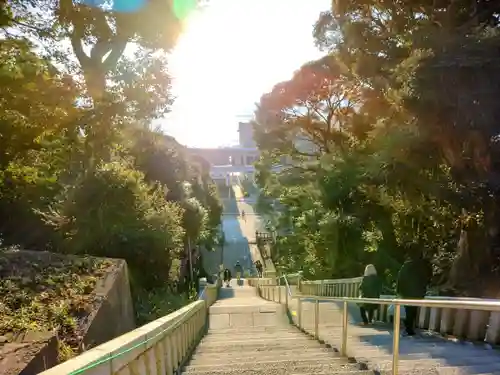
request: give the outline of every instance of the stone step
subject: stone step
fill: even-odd
[[[310,338],[306,337],[296,337],[284,338],[282,337],[277,340],[270,337],[266,339],[258,338],[253,340],[249,339],[247,340],[243,340],[236,338],[229,338],[225,341],[212,341],[203,338],[200,342],[199,347],[206,347],[206,346],[217,349],[223,347],[236,347],[240,348],[251,347],[268,346],[272,347],[273,344],[281,346],[292,347],[296,345],[306,345],[313,344],[318,347],[322,347],[320,343]]]
[[[215,337],[206,336],[202,339],[204,340],[216,342],[222,342],[220,343],[231,341],[231,342],[238,341],[257,341],[261,340],[264,341],[275,338],[275,341],[279,339],[286,340],[311,340],[310,337],[303,334],[297,333],[293,333],[281,334],[275,333],[277,334],[259,334],[251,335],[229,334],[225,335],[225,340],[219,339],[224,336]]]
[[[336,358],[340,358],[337,353],[331,349],[325,348],[315,348],[313,349],[307,349],[277,350],[265,352],[259,351],[247,351],[243,353],[220,353],[212,355],[206,353],[198,355],[194,353],[189,363],[190,365],[205,364],[221,364],[231,362],[252,362],[267,361],[277,359],[277,358],[282,359],[292,360],[296,358]]]
[[[321,343],[314,341],[310,340],[292,343],[294,342],[289,343],[277,342],[271,342],[261,343],[249,345],[228,345],[230,346],[222,345],[201,345],[197,347],[195,352],[198,354],[205,353],[229,353],[240,352],[261,351],[263,352],[277,350],[282,350],[305,349],[322,348]]]
[[[244,328],[236,327],[232,328],[220,329],[209,329],[207,335],[204,337],[213,337],[217,338],[221,337],[225,337],[229,335],[233,336],[242,335],[248,336],[251,335],[277,335],[275,336],[302,333],[295,328],[282,327],[280,326],[276,327],[268,326],[258,327],[260,329],[251,330]]]
[[[303,338],[291,335],[289,336],[283,336],[271,336],[267,337],[263,336],[245,337],[237,336],[228,336],[226,340],[212,338],[202,339],[201,344],[212,346],[213,345],[221,346],[232,345],[243,345],[244,343],[250,345],[260,342],[268,344],[272,342],[283,341],[286,343],[291,341],[295,342],[300,341],[306,342],[308,338]]]
[[[232,333],[247,333],[249,334],[259,332],[279,333],[282,332],[300,332],[298,329],[289,325],[284,326],[264,326],[242,327],[228,328],[222,329],[224,328],[218,329],[209,329],[206,336],[215,336],[224,335]]]
[[[225,335],[210,335],[206,336],[203,340],[207,342],[226,342],[229,340],[233,340],[244,341],[248,340],[269,339],[273,339],[278,340],[282,338],[286,339],[287,338],[303,337],[303,335],[296,332],[279,332],[281,333],[273,332],[266,333],[260,332],[251,334],[251,333],[242,334],[240,333],[229,333]]]
[[[326,358],[321,360],[317,359],[307,360],[280,360],[268,361],[250,362],[236,363],[220,365],[207,365],[187,366],[182,373],[188,374],[211,373],[222,371],[229,374],[238,371],[250,370],[255,372],[260,371],[266,371],[270,374],[276,374],[281,370],[285,370],[287,374],[294,372],[304,372],[315,373],[319,371],[329,371],[334,372],[340,370],[346,371],[349,370],[357,370],[356,365],[346,363],[338,358]]]
[[[289,372],[285,369],[281,369],[277,370],[256,370],[258,371],[250,370],[238,370],[228,371],[222,370],[203,372],[197,372],[196,375],[221,375],[225,374],[232,375],[310,375],[313,373],[306,370],[302,372],[298,372],[294,370],[293,372]],[[352,370],[338,370],[334,371],[328,370],[330,371],[316,371],[312,374],[317,375],[374,375],[374,371]],[[182,372],[183,375],[188,373]],[[430,375],[428,374],[420,374],[423,375]],[[480,375],[485,375],[483,374],[477,374]]]

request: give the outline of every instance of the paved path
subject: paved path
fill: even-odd
[[[260,218],[255,214],[252,205],[256,198],[245,198],[239,186],[233,184],[232,188],[235,194],[235,198],[223,199],[224,210],[222,220],[222,226],[225,236],[226,242],[223,249],[222,260],[225,266],[230,268],[234,274],[233,268],[238,260],[245,270],[250,270],[251,274],[257,274],[253,264],[257,259],[262,261],[260,253],[256,245],[251,242],[255,242],[255,231],[260,229]],[[218,248],[212,251],[203,251],[203,261],[205,269],[210,274],[217,273],[221,262],[221,249]],[[246,214],[245,220],[240,216],[243,209]]]
[[[256,244],[252,244],[255,242],[255,235],[256,231],[263,231],[264,226],[260,216],[256,212],[254,208],[258,197],[252,196],[245,198],[239,186],[235,186],[233,187],[239,212],[244,210],[246,214],[245,221],[240,217],[239,219],[242,232],[248,240],[248,242],[252,242],[249,246],[251,257],[255,263],[259,259],[268,271],[275,271],[272,262],[264,261]]]
[[[244,271],[250,271],[251,274],[257,274],[253,264],[257,259],[261,260],[260,253],[255,245],[250,243],[255,241],[255,231],[260,228],[260,219],[254,212],[252,207],[246,200],[243,195],[239,186],[235,185],[233,187],[236,199],[224,200],[224,214],[222,220],[226,243],[224,247],[223,258],[224,265],[232,269],[238,260],[243,267]],[[243,209],[246,214],[244,219],[240,216]]]
[[[209,308],[210,320],[210,328],[214,329],[221,328],[261,325],[272,326],[278,324],[283,326],[287,325],[284,312],[284,307],[263,299],[258,296],[255,288],[248,285],[245,279],[241,279],[238,283],[237,279],[232,279],[229,287],[223,285],[219,292],[218,300]]]
[[[256,201],[255,197],[251,197],[245,198],[239,186],[235,185],[233,188],[235,194],[236,202],[239,212],[245,211],[245,220],[240,216],[238,219],[240,223],[241,229],[245,237],[251,242],[255,241],[255,232],[262,229],[260,218],[254,210],[253,205]]]
[[[483,346],[450,341],[424,332],[418,337],[402,337],[400,341],[400,373],[443,374],[473,374],[477,375],[500,374],[500,351]],[[355,304],[350,304],[349,309],[349,320],[347,354],[359,361],[367,363],[372,370],[387,371],[391,369],[392,357],[392,344],[393,338],[391,326],[382,323],[367,327],[359,325],[360,320],[359,310]],[[320,303],[319,334],[320,338],[334,347],[340,348],[341,340],[341,326],[342,316],[340,304],[325,301]],[[314,302],[302,302],[302,326],[311,333],[314,331]],[[290,304],[290,310],[297,311],[297,301],[293,300]],[[298,321],[296,314],[292,314],[294,321]]]

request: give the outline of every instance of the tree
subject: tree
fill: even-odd
[[[95,99],[102,97],[107,89],[106,76],[115,70],[128,44],[132,42],[150,51],[167,50],[173,47],[182,29],[182,25],[187,15],[197,7],[197,1],[164,1],[160,0],[142,1],[114,1],[110,10],[109,3],[101,0],[76,2],[69,0],[36,0],[27,7],[22,1],[12,1],[4,7],[5,16],[8,17],[9,25],[36,39],[43,45],[47,43],[48,53],[53,53],[56,40],[68,39],[86,82],[88,93]]]
[[[41,242],[51,242],[50,232],[33,211],[33,208],[41,209],[46,206],[49,197],[53,197],[57,192],[62,182],[66,180],[81,160],[79,156],[81,149],[76,124],[66,122],[65,118],[78,115],[79,110],[73,105],[79,91],[78,84],[66,75],[60,73],[53,65],[36,55],[32,50],[32,45],[24,39],[8,39],[0,42],[0,94],[2,98],[0,105],[0,232],[5,245],[23,244],[28,248],[33,248]]]
[[[92,174],[83,175],[71,186],[66,187],[47,211],[42,213],[43,218],[58,232],[58,250],[64,253],[81,254],[125,259],[131,269],[135,287],[150,289],[163,286],[168,280],[168,272],[172,263],[181,253],[184,230],[182,226],[182,209],[178,204],[166,202],[163,189],[159,187],[152,189],[144,180],[143,174],[122,162],[116,162],[102,165]],[[145,268],[150,272],[144,273]]]
[[[198,6],[197,0],[189,1],[178,0],[172,1],[155,0],[147,1],[91,1],[75,2],[71,0],[34,0],[28,8],[22,1],[13,1],[3,5],[3,32],[9,39],[21,34],[33,41],[46,57],[64,68],[64,72],[77,76],[84,84],[78,101],[82,110],[77,117],[70,120],[78,122],[84,135],[85,167],[87,171],[93,169],[101,160],[110,161],[112,152],[104,140],[112,137],[115,130],[133,114],[150,117],[155,117],[164,113],[171,101],[168,91],[168,77],[166,73],[165,54],[175,43],[187,15]],[[127,47],[134,51],[134,57],[124,54]],[[70,49],[62,41],[69,42]],[[142,85],[142,90],[137,90]]]
[[[455,191],[448,171],[430,160],[437,155],[436,150],[428,145],[410,121],[397,128],[396,123],[409,118],[406,113],[392,109],[386,97],[384,106],[375,106],[381,95],[340,60],[339,56],[332,54],[316,62],[308,63],[289,81],[277,84],[271,93],[263,95],[256,116],[256,137],[263,157],[258,166],[257,180],[266,196],[277,199],[285,207],[274,221],[278,231],[286,234],[278,240],[281,265],[295,269],[299,266],[312,277],[351,277],[360,274],[366,263],[375,263],[380,272],[386,275],[389,283],[393,281],[411,243],[427,248],[430,255],[449,251],[450,233],[455,227],[453,215],[458,212],[454,200]],[[293,163],[280,173],[271,173],[271,166],[285,156]],[[314,145],[305,152],[299,149],[297,138],[301,135]],[[443,197],[447,197],[450,202],[443,203]]]
[[[87,232],[93,217],[104,214],[105,207],[94,207],[78,190],[109,182],[102,192],[103,201],[95,200],[96,205],[111,199],[108,206],[117,209],[125,195],[112,201],[111,187],[133,178],[137,186],[129,188],[127,194],[136,195],[137,202],[155,203],[161,217],[161,207],[172,207],[172,215],[184,216],[183,183],[190,182],[197,192],[189,200],[198,200],[202,219],[188,223],[196,243],[212,243],[214,229],[220,222],[220,206],[208,175],[201,177],[198,165],[187,157],[184,148],[173,139],[151,130],[148,123],[166,111],[172,102],[165,57],[159,49],[172,47],[186,12],[194,7],[196,2],[183,2],[183,8],[169,2],[149,2],[143,7],[127,13],[103,8],[61,0],[52,2],[35,1],[29,8],[18,2],[12,2],[2,7],[3,57],[3,87],[6,100],[2,102],[4,115],[1,142],[5,142],[1,157],[2,193],[0,206],[5,212],[22,204],[26,213],[3,223],[2,237],[9,242],[44,249],[50,246],[56,251],[83,253],[85,248],[77,246],[81,238],[74,233],[96,233],[86,237],[86,244],[102,240],[101,235],[109,235],[107,242],[115,244],[127,238],[132,243],[153,240],[148,234],[140,238],[110,230],[107,225],[132,231],[138,228],[124,223],[147,219],[140,204],[131,204],[130,209]],[[45,238],[35,235],[27,242],[19,230],[19,222],[29,217],[44,231]],[[184,232],[183,221],[164,217],[166,228],[159,229],[176,239],[177,226]],[[172,258],[181,256],[182,251],[165,245],[170,255],[157,264],[167,267]],[[94,253],[105,256],[119,256],[119,251],[111,245],[108,250],[96,246]],[[71,41],[74,57],[58,41],[67,37]],[[132,57],[123,53],[126,44],[132,42],[136,47]],[[135,269],[140,263],[124,250],[122,255],[128,259]],[[68,210],[79,220],[75,223],[67,218]],[[153,23],[161,18],[161,27],[155,28]],[[148,13],[148,23],[138,21]],[[79,212],[86,204],[89,208],[87,212]],[[70,200],[76,195],[81,198],[79,202]],[[48,4],[47,13],[38,12]],[[82,45],[90,53],[82,55]],[[173,17],[170,23],[164,23],[165,18]],[[38,212],[50,226],[44,225]],[[19,64],[18,70],[10,69]],[[124,5],[115,1],[115,6]],[[28,43],[23,35],[33,42]]]
[[[499,237],[497,197],[498,185],[496,133],[494,129],[499,112],[490,100],[495,97],[497,69],[493,52],[498,44],[497,29],[500,4],[489,1],[463,1],[415,2],[389,5],[381,2],[366,4],[365,2],[337,2],[335,7],[321,16],[315,29],[318,45],[335,51],[346,66],[362,80],[381,93],[379,106],[372,109],[371,116],[375,120],[386,118],[391,126],[399,126],[403,123],[416,125],[426,151],[412,154],[422,165],[431,166],[433,170],[448,169],[456,194],[446,194],[445,201],[457,208],[455,236],[460,238],[455,261],[449,282],[459,288],[465,288],[461,275],[466,272],[474,277],[487,277],[497,266]]]
[[[310,76],[301,87],[297,80],[277,85],[271,94],[264,95],[256,115],[259,146],[264,152],[258,179],[265,191],[285,202],[289,198],[286,214],[301,225],[293,225],[293,235],[281,241],[295,240],[295,246],[334,272],[360,272],[362,262],[375,262],[394,271],[405,256],[409,244],[415,244],[434,261],[436,274],[463,293],[477,293],[459,276],[467,272],[486,279],[496,267],[499,230],[497,226],[497,147],[495,127],[498,109],[492,102],[498,87],[496,59],[492,54],[498,44],[497,29],[499,6],[496,2],[450,1],[397,3],[336,1],[331,11],[322,13],[314,29],[317,44],[329,52],[323,61],[335,61],[338,76],[358,93],[342,141],[330,139],[329,149],[321,143],[323,134],[312,127],[307,113],[308,103],[286,101],[304,87],[301,98],[318,95]],[[296,155],[294,142],[282,134],[292,131],[290,116],[298,129],[294,134],[305,133],[323,155],[312,155],[319,161],[307,164],[298,158],[294,168],[314,168],[315,176],[303,182],[298,174],[291,180],[270,174],[270,165],[283,155]],[[322,218],[307,221],[308,212],[320,213],[314,204],[321,201],[327,231],[320,238],[329,243],[327,252],[318,256],[321,245],[314,235],[321,232]],[[353,244],[348,251],[340,251],[342,240]],[[271,144],[267,139],[273,130],[277,141]],[[336,263],[324,264],[325,259],[337,259]],[[315,243],[307,248],[306,238]],[[471,251],[473,244],[483,250]],[[321,194],[310,194],[316,188]],[[343,91],[335,88],[337,96]]]
[[[305,64],[296,72],[291,80],[276,85],[271,92],[262,96],[256,116],[257,143],[260,149],[270,152],[276,151],[282,156],[287,156],[301,160],[312,157],[318,159],[321,155],[330,153],[333,146],[343,147],[344,143],[349,142],[349,130],[360,116],[354,110],[359,103],[362,92],[360,85],[342,73],[342,68],[335,59],[328,56],[322,59]]]

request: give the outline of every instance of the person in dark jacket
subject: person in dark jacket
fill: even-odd
[[[410,257],[402,266],[398,275],[396,291],[399,297],[403,299],[420,299],[424,298],[433,273],[431,264],[424,258],[422,252],[414,250],[410,253]],[[405,306],[406,316],[404,322],[406,330],[406,334],[411,336],[415,334],[415,324],[417,317],[418,307],[414,306]]]
[[[232,277],[231,276],[231,272],[227,267],[224,271],[223,280],[227,287],[231,286],[230,285],[230,282]]]
[[[256,267],[258,273],[258,277],[261,278],[262,278],[263,272],[263,266],[261,262],[259,261],[261,260],[257,260],[255,263],[255,267]]]
[[[361,298],[379,298],[381,293],[382,285],[381,281],[377,274],[376,268],[371,264],[366,266],[363,278],[359,288],[359,294]],[[367,325],[373,322],[374,313],[378,306],[379,305],[363,303],[359,307],[363,324]]]

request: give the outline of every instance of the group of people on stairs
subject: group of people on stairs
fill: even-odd
[[[414,252],[410,258],[402,265],[397,278],[396,293],[399,298],[406,299],[421,299],[425,297],[427,287],[430,282],[432,275],[432,268],[429,262],[423,256],[420,252]],[[382,283],[373,264],[366,266],[364,274],[359,290],[360,297],[365,298],[380,298],[382,290]],[[414,306],[404,306],[405,310],[405,316],[403,320],[405,328],[405,334],[411,336],[415,335],[415,325],[418,311],[418,307]],[[374,313],[378,306],[374,304],[364,303],[359,305],[361,317],[364,325],[372,324]]]
[[[232,274],[229,268],[226,267],[223,272],[223,282],[227,285],[225,286],[229,287],[231,279],[232,279]],[[241,265],[239,261],[237,261],[234,267],[234,268],[238,282],[241,278],[241,277],[243,270]]]
[[[232,278],[232,274],[230,269],[226,267],[223,272],[223,281],[226,286],[229,287],[230,282]],[[234,267],[234,269],[238,281],[240,280],[242,275],[243,275],[243,268],[240,263],[241,262],[237,261]],[[263,271],[263,266],[259,259],[254,263],[258,273],[258,277],[262,277]]]

